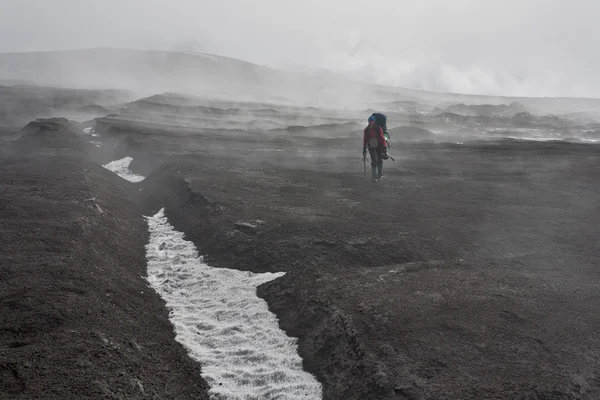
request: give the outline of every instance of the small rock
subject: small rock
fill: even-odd
[[[257,225],[251,223],[245,222],[238,222],[234,225],[237,227],[248,228],[252,229],[256,229],[257,227]]]
[[[317,245],[330,246],[336,246],[337,244],[337,242],[335,240],[331,239],[318,239],[314,241],[313,244]]]
[[[237,222],[234,224],[237,229],[243,232],[250,233],[256,233],[256,229],[259,227],[257,225],[247,222]]]
[[[345,242],[348,244],[352,246],[363,246],[368,244],[370,239],[371,238],[356,238]]]
[[[164,250],[166,246],[166,242],[164,242],[160,244],[159,249],[160,251]]]
[[[130,341],[131,346],[137,350],[140,351],[142,350],[142,345],[141,347],[133,337]]]
[[[226,233],[227,238],[232,238],[237,235],[240,234],[241,234],[241,232],[237,230],[231,230],[227,232]]]
[[[141,393],[145,393],[145,390],[140,379],[138,378],[133,378],[131,381],[132,386],[137,387],[140,391]]]

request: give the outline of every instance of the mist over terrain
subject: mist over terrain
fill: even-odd
[[[101,123],[107,119],[146,125],[180,126],[192,131],[207,129],[225,129],[233,135],[234,129],[274,136],[286,135],[296,129],[310,129],[312,135],[359,137],[365,117],[376,110],[388,114],[393,140],[457,142],[479,139],[517,138],[535,140],[574,140],[595,141],[600,139],[600,100],[580,98],[529,98],[485,96],[430,92],[356,82],[341,75],[322,76],[278,70],[230,58],[206,54],[144,50],[110,49],[90,49],[53,52],[19,53],[0,54],[0,83],[6,82],[0,94],[4,100],[1,112],[4,117],[0,126],[6,131],[17,128],[36,118],[60,115],[83,122],[95,117]],[[63,88],[59,89],[44,89],[39,86]]]
[[[61,398],[160,399],[463,400],[591,400],[600,398],[600,272],[598,268],[600,165],[600,59],[596,51],[598,2],[529,0],[317,1],[67,0],[0,0],[0,43],[0,312],[0,399]],[[389,142],[367,152],[367,119],[375,112],[386,113]]]
[[[518,100],[536,112],[549,113],[561,113],[598,110],[599,101],[594,99],[558,98],[529,98],[486,96],[473,96],[457,94],[428,92],[388,86],[375,85],[353,81],[342,75],[329,73],[324,75],[282,71],[234,59],[209,54],[121,49],[90,49],[53,52],[15,53],[0,54],[0,83],[7,85],[26,84],[87,89],[108,89],[129,90],[139,97],[164,92],[179,92],[201,97],[233,100],[266,101],[312,106],[320,106],[362,109],[374,103],[398,101],[408,101],[423,102],[444,108],[455,103],[484,104],[506,104]]]
[[[0,52],[60,50],[82,48],[111,47],[200,52],[227,56],[281,69],[291,69],[321,73],[324,69],[372,83],[444,92],[522,96],[600,97],[600,58],[595,50],[600,29],[595,19],[600,12],[600,4],[593,0],[560,1],[530,0],[485,1],[467,0],[443,1],[375,0],[370,2],[334,0],[320,1],[264,0],[258,5],[244,0],[215,1],[211,0],[131,0],[126,3],[115,0],[92,1],[60,0],[49,2],[30,0],[4,0],[0,5],[0,36],[11,39],[0,42]]]

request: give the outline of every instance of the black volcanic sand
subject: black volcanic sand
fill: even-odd
[[[0,165],[0,240],[4,244],[0,257],[0,399],[7,399],[189,399],[207,399],[207,386],[201,377],[199,365],[191,361],[182,347],[176,343],[164,302],[146,283],[145,245],[148,239],[147,227],[136,199],[140,189],[82,157],[88,145],[64,121],[56,120],[32,124]]]
[[[330,164],[335,171],[345,164],[346,172],[331,172],[314,163],[312,170],[296,168],[298,161],[279,157],[276,152],[260,152],[262,162],[251,156],[251,152],[175,157],[173,141],[168,140],[168,157],[157,148],[153,160],[172,160],[150,174],[142,186],[153,211],[164,205],[170,220],[194,242],[212,265],[257,271],[289,271],[285,277],[259,287],[259,295],[266,299],[288,335],[299,337],[299,350],[307,369],[317,375],[328,399],[591,399],[600,397],[600,345],[597,333],[600,328],[597,257],[600,216],[598,212],[600,153],[597,146],[562,143],[542,143],[511,141],[457,145],[429,144],[396,146],[397,163],[386,162],[385,180],[375,185],[363,177],[360,157],[340,156]],[[180,145],[185,152],[197,145],[196,138]]]
[[[326,398],[367,398],[371,397],[424,398],[593,398],[598,392],[598,356],[594,336],[599,324],[592,310],[599,302],[593,291],[598,278],[594,272],[597,241],[598,148],[590,145],[527,142],[507,140],[492,143],[448,144],[395,144],[392,150],[398,161],[386,164],[386,181],[374,186],[363,179],[358,153],[360,139],[342,135],[330,127],[284,130],[255,133],[244,131],[165,127],[156,122],[122,121],[102,119],[99,132],[124,138],[117,147],[122,155],[135,154],[133,168],[150,175],[143,185],[152,211],[166,204],[168,217],[195,242],[212,265],[259,271],[291,271],[285,278],[262,286],[258,293],[266,298],[287,332],[300,338],[300,350],[306,365],[324,384]]]
[[[12,257],[4,275],[16,277],[2,292],[18,293],[0,301],[2,313],[16,328],[2,331],[6,341],[2,382],[7,398],[44,396],[34,388],[81,388],[53,370],[26,375],[38,364],[29,361],[34,355],[49,352],[47,364],[63,368],[97,396],[200,398],[206,387],[199,377],[199,369],[175,343],[163,303],[145,284],[144,248],[148,236],[142,218],[164,206],[171,222],[196,244],[211,265],[254,271],[287,271],[284,277],[260,286],[257,294],[266,299],[286,333],[299,338],[299,351],[307,368],[323,383],[325,399],[401,399],[588,400],[600,398],[600,339],[598,248],[600,147],[588,144],[507,140],[453,144],[417,142],[431,137],[428,123],[411,130],[404,144],[399,130],[391,150],[397,162],[386,161],[383,181],[374,185],[363,176],[360,129],[332,111],[277,109],[278,114],[237,110],[242,104],[219,105],[229,113],[152,105],[140,103],[130,111],[95,121],[100,150],[79,142],[63,129],[59,134],[28,136],[2,152],[1,183],[10,190],[2,191],[2,215],[16,215],[2,225],[2,235],[24,235],[29,251],[16,246],[0,257]],[[141,184],[130,184],[86,160],[103,162],[132,155],[132,170],[149,177]],[[88,338],[83,347],[102,355],[81,367],[72,361],[89,353],[63,350],[81,343],[78,338]],[[436,122],[436,128],[457,129],[456,122],[445,117]],[[307,115],[315,121],[311,128],[293,127]],[[238,129],[241,125],[268,126],[281,125],[273,130]],[[86,287],[84,294],[60,292],[62,287]],[[129,344],[132,336],[146,353]],[[417,118],[404,114],[402,125]],[[42,269],[43,261],[60,267]],[[98,208],[89,199],[98,195]],[[228,129],[227,118],[236,122]],[[78,397],[95,396],[87,391]]]

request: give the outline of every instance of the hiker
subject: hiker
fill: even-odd
[[[370,154],[372,171],[373,184],[382,179],[383,164],[383,160],[388,158],[385,137],[382,128],[376,124],[376,117],[370,116],[368,120],[368,126],[364,129],[363,150],[363,158],[366,157],[367,147]]]
[[[382,128],[384,135],[384,137],[386,141],[387,147],[391,147],[389,143],[390,138],[389,135],[387,125],[387,117],[385,114],[379,113],[373,113],[372,116],[375,117],[375,124]]]

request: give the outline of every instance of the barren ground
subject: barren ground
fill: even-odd
[[[391,151],[397,161],[386,161],[383,181],[375,184],[364,178],[360,149],[360,126],[338,127],[344,117],[320,117],[328,126],[269,131],[265,128],[225,130],[214,117],[215,110],[158,108],[150,122],[142,110],[130,109],[131,115],[101,119],[95,122],[100,148],[72,144],[74,156],[48,149],[26,154],[11,142],[0,167],[2,235],[10,245],[2,254],[2,328],[2,397],[13,398],[43,397],[42,387],[55,389],[58,396],[112,396],[116,398],[200,398],[205,388],[196,366],[175,342],[162,301],[144,285],[144,245],[147,238],[142,218],[164,206],[169,220],[193,242],[211,265],[255,271],[287,271],[284,277],[260,286],[258,294],[266,299],[287,334],[298,337],[305,368],[323,383],[325,399],[523,399],[532,400],[597,399],[600,395],[599,291],[598,250],[600,152],[597,144],[506,140],[435,143],[397,137]],[[301,125],[308,118],[303,110],[234,112],[218,114],[238,124],[282,124],[293,119]],[[148,177],[140,185],[126,182],[93,164],[133,156],[132,170]],[[103,214],[88,200],[98,194]]]

